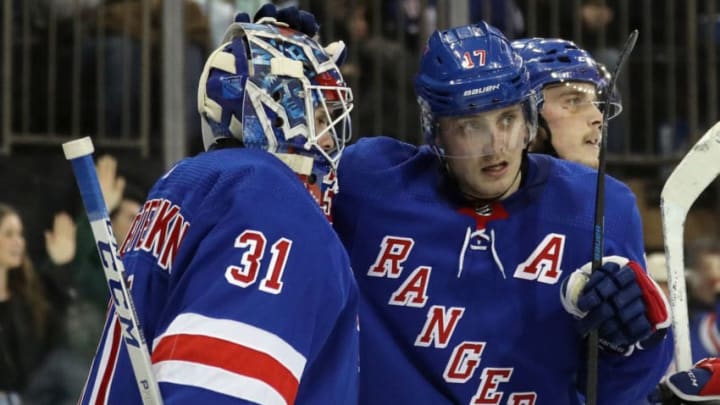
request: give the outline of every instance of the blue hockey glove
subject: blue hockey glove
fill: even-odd
[[[591,263],[586,264],[564,280],[561,289],[561,301],[566,310],[580,320],[578,324],[581,334],[585,335],[593,329],[598,329],[601,348],[620,353],[629,354],[637,343],[647,346],[662,339],[670,323],[668,303],[657,284],[649,277],[639,264],[618,256],[603,257],[603,266],[590,274]]]
[[[260,23],[263,18],[271,18],[278,22],[285,23],[291,29],[304,33],[310,37],[314,37],[319,30],[319,26],[314,15],[304,10],[301,10],[294,6],[283,8],[278,10],[274,4],[266,3],[254,14],[253,22]],[[235,22],[246,23],[251,22],[248,14],[243,12],[235,14]]]
[[[706,405],[716,405],[720,404],[720,358],[707,358],[695,364],[694,368],[688,371],[679,372],[663,379],[656,390],[648,398],[651,403],[667,405],[699,404]]]

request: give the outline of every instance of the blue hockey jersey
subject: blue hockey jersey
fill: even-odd
[[[503,201],[484,207],[470,207],[448,191],[440,162],[427,145],[418,148],[386,137],[362,139],[345,150],[338,171],[340,191],[334,203],[334,225],[347,249],[360,289],[360,404],[462,404],[563,405],[578,404],[585,378],[586,347],[576,328],[576,320],[561,306],[560,287],[563,280],[592,258],[592,237],[596,172],[586,167],[540,155],[529,155],[526,174],[519,191]],[[636,405],[656,385],[669,363],[672,351],[666,340],[653,347],[635,351],[628,357],[600,351],[598,403],[608,405]],[[605,255],[620,255],[644,264],[642,227],[634,196],[622,183],[608,176],[606,186]]]
[[[717,317],[717,311],[710,308],[705,310],[699,308],[690,311],[689,328],[692,357],[693,364],[707,357],[717,357],[720,352],[720,334]]]
[[[152,352],[152,367],[166,404],[354,404],[357,400],[359,355],[358,350],[358,295],[346,252],[320,208],[291,170],[270,154],[260,150],[232,148],[208,152],[180,162],[155,184],[120,249],[132,287],[132,294],[148,346]],[[81,400],[82,404],[136,404],[141,402],[116,317],[111,309]]]

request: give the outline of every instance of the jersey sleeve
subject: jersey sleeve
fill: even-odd
[[[132,292],[151,354],[152,366],[165,403],[270,404],[353,403],[357,395],[358,361],[357,292],[346,253],[319,207],[288,169],[283,166],[262,171],[242,170],[222,174],[212,180],[212,187],[204,188],[198,183],[203,195],[175,199],[188,226],[170,266],[160,267],[149,250],[133,250],[122,259],[132,279]],[[111,313],[81,403],[136,403],[138,399],[125,348],[120,343],[120,330]]]
[[[620,404],[643,403],[646,395],[654,389],[669,367],[672,356],[672,339],[669,332],[662,340],[646,347],[637,347],[629,356],[625,356],[600,350],[598,369],[598,404]],[[606,213],[605,256],[618,255],[645,265],[644,256],[644,243],[641,218],[635,199],[630,190],[617,182],[609,180],[607,207]],[[586,379],[586,366],[583,367],[579,381],[584,387]],[[587,355],[583,352],[585,364]]]
[[[330,226],[302,187],[297,187],[289,176],[264,179],[268,185],[253,181],[228,190],[227,203],[206,204],[201,216],[221,215],[197,231],[204,234],[191,257],[185,256],[188,264],[183,273],[171,281],[172,296],[166,313],[160,317],[157,335],[152,343],[153,366],[169,400],[196,395],[196,400],[203,400],[205,392],[198,392],[197,388],[252,402],[291,404],[301,395],[311,395],[300,389],[301,384],[310,376],[324,381],[313,384],[326,393],[316,399],[323,403],[344,403],[354,393],[352,372],[357,370],[356,335],[356,299],[347,258]],[[346,339],[345,350],[338,350],[333,339]],[[336,349],[331,357],[325,353],[327,347]]]

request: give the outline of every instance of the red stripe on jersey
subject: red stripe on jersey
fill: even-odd
[[[294,403],[298,388],[299,382],[287,367],[270,355],[251,348],[224,340],[202,335],[178,334],[162,338],[153,351],[152,358],[153,363],[169,360],[176,360],[192,362],[224,369],[228,371],[265,382],[280,394],[288,404]]]
[[[110,386],[110,381],[115,370],[117,357],[120,350],[121,337],[119,320],[116,316],[112,331],[111,342],[109,356],[107,363],[104,368],[100,386],[98,390],[98,394],[96,398],[96,405],[104,405],[106,401],[106,395],[108,394]]]

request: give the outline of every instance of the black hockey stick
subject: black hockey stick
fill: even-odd
[[[604,221],[605,185],[607,134],[610,98],[616,83],[617,78],[622,68],[632,51],[636,43],[639,31],[635,29],[630,34],[625,43],[611,77],[602,101],[603,113],[603,120],[601,130],[601,140],[599,153],[598,170],[596,189],[595,209],[593,233],[593,240],[592,271],[602,266],[602,260],[604,249]],[[588,336],[588,351],[586,393],[586,405],[595,405],[597,401],[597,391],[598,349],[599,339],[597,329],[593,329]]]

